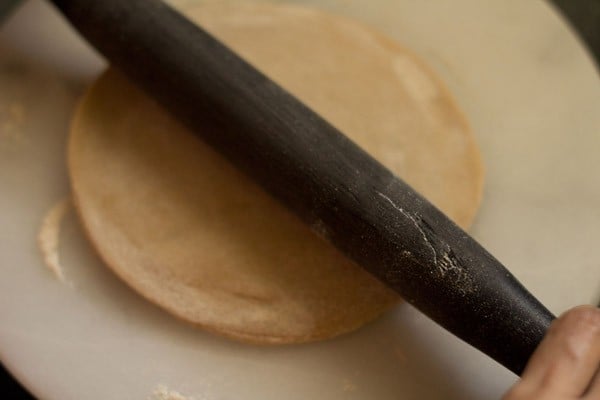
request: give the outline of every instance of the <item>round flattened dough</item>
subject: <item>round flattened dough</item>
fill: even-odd
[[[115,71],[109,70],[91,87],[80,104],[73,121],[69,147],[69,167],[75,199],[88,236],[110,268],[142,295],[179,317],[217,333],[245,341],[264,343],[291,343],[323,339],[353,330],[378,316],[399,298],[314,233],[320,227],[308,227],[192,134]],[[469,225],[478,207],[482,186],[482,170],[479,153],[465,121],[440,81],[408,52],[379,34],[355,22],[298,6],[248,5],[231,6],[220,4],[193,8],[188,15],[318,112],[430,199],[464,228]]]

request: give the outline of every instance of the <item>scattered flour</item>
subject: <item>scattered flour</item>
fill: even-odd
[[[61,224],[65,216],[71,205],[71,199],[68,197],[59,201],[48,210],[43,219],[37,238],[38,245],[46,265],[55,275],[61,282],[65,282],[63,270],[60,261],[58,249]]]
[[[460,264],[449,245],[444,241],[426,232],[427,226],[423,222],[418,215],[414,215],[400,207],[387,196],[380,192],[376,193],[388,202],[395,209],[408,218],[419,232],[423,239],[423,243],[428,247],[431,252],[432,258],[431,267],[434,267],[437,274],[440,278],[449,278],[455,280],[457,288],[463,295],[476,290],[472,278],[467,271]],[[404,249],[401,253],[405,256],[411,257],[412,253]]]
[[[377,192],[379,196],[383,198],[392,205],[393,208],[401,212],[405,216],[410,219],[415,227],[421,234],[423,238],[425,244],[428,246],[432,253],[433,258],[433,262],[436,266],[438,264],[437,257],[437,253],[435,249],[428,239],[427,235],[414,216],[409,213],[402,208],[398,206],[387,196],[381,192]]]
[[[203,400],[192,397],[187,397],[183,395],[176,391],[171,390],[163,385],[158,385],[153,392],[151,396],[148,400]]]

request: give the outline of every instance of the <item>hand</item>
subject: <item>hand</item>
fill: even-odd
[[[570,310],[553,322],[546,336],[532,356],[521,378],[502,399],[505,400],[600,400],[600,309],[590,306],[581,306]]]

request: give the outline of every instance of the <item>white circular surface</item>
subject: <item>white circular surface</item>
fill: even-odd
[[[285,347],[255,347],[234,343],[188,327],[138,297],[102,266],[88,245],[72,212],[68,214],[61,236],[62,261],[69,284],[59,283],[45,267],[34,240],[43,215],[54,203],[69,194],[64,161],[64,143],[71,109],[83,86],[104,64],[71,33],[42,0],[31,0],[0,30],[0,129],[13,124],[10,138],[0,130],[0,294],[0,359],[41,400],[98,399],[144,399],[161,383],[199,399],[419,399],[430,398],[461,399],[498,398],[516,378],[492,361],[440,329],[411,307],[404,304],[358,332],[322,343]],[[296,2],[313,4],[369,22],[406,44],[428,61],[450,86],[472,123],[483,152],[487,170],[487,182],[482,210],[472,233],[556,314],[576,304],[597,301],[600,294],[600,263],[595,256],[596,239],[600,237],[600,131],[600,83],[591,60],[559,17],[543,1],[498,0],[483,2],[476,0],[384,0],[366,3],[360,0],[313,0]],[[22,121],[9,110],[15,106],[23,108]],[[8,50],[7,46],[21,50],[22,56]]]

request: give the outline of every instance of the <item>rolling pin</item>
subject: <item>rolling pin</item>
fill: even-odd
[[[521,374],[529,358],[545,334],[554,316],[522,286],[510,272],[478,243],[423,197],[322,118],[205,31],[159,0],[51,0],[78,31],[118,69],[250,177],[309,224],[318,223],[325,228],[328,239],[347,256],[397,292],[406,300],[447,330],[488,355],[515,373]]]

